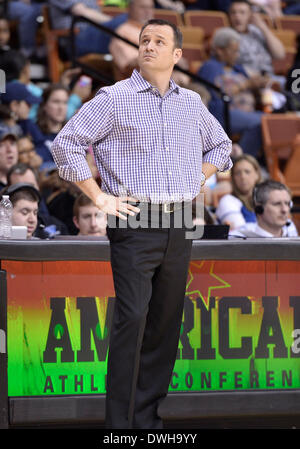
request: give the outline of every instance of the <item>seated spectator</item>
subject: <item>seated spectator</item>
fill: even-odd
[[[82,16],[96,23],[100,23],[113,30],[127,19],[127,14],[121,14],[113,18],[102,13],[99,4],[98,0],[83,0],[79,1],[69,0],[49,0],[48,3],[50,10],[51,21],[54,29],[70,29],[73,16]],[[109,53],[108,48],[111,36],[86,22],[77,22],[76,27],[79,31],[76,35],[75,40],[75,46],[78,57],[89,53]],[[70,42],[68,38],[60,38],[60,45],[68,60],[70,55]]]
[[[296,228],[290,217],[291,208],[292,208],[291,194],[289,190],[284,184],[272,180],[268,180],[257,185],[253,192],[253,201],[257,221],[254,223],[247,223],[237,229],[230,234],[234,236],[255,237],[297,237],[298,233]]]
[[[47,238],[51,238],[57,235],[68,235],[69,233],[67,226],[62,222],[55,217],[51,216],[48,209],[44,199],[40,197],[39,207],[38,214],[38,225],[35,234],[35,236],[43,239]],[[24,183],[32,185],[40,194],[39,178],[37,172],[31,167],[25,164],[19,163],[11,167],[7,175],[7,185],[10,186],[17,184]]]
[[[9,20],[4,16],[0,16],[0,50],[3,51],[8,51],[10,48],[9,41],[10,43],[10,29]]]
[[[76,198],[80,192],[79,188],[73,183],[66,181],[59,177],[57,169],[49,169],[47,173],[43,175],[40,184],[40,188],[42,195],[46,202],[50,215],[56,218],[62,222],[67,226],[69,234],[76,235],[78,231],[73,221],[73,206]]]
[[[285,55],[285,50],[283,45],[279,39],[275,36],[271,30],[258,13],[252,12],[251,6],[247,0],[232,0],[231,5],[228,12],[231,25],[241,36],[240,47],[240,54],[237,62],[243,65],[248,74],[261,74],[265,73],[274,77],[274,71],[272,61],[274,59],[284,59]]]
[[[76,198],[73,209],[73,219],[75,226],[79,229],[78,236],[92,236],[96,237],[102,236],[106,236],[106,232],[107,220],[106,214],[99,210],[89,198],[86,195],[82,194]]]
[[[7,132],[0,129],[0,190],[4,188],[7,184],[7,176],[8,172],[13,165],[17,163],[18,157],[17,139],[16,135]]]
[[[131,0],[129,5],[128,16],[128,20],[116,29],[116,33],[134,43],[138,46],[140,31],[145,22],[153,18],[154,8],[153,0]],[[138,49],[116,38],[113,38],[110,43],[109,50],[113,58],[115,69],[115,79],[117,80],[124,79],[130,76],[133,70],[137,65]]]
[[[38,3],[33,0],[20,0],[18,1],[8,1],[7,12],[9,20],[18,20],[18,30],[20,49],[23,54],[27,57],[30,57],[34,55],[36,51],[36,41],[37,29],[38,25],[37,18],[41,13],[42,4]]]
[[[28,165],[24,163],[19,162],[11,167],[7,174],[7,185],[9,186],[14,184],[23,183],[29,184],[33,185],[39,192],[39,180],[38,173],[32,168]]]
[[[40,169],[42,162],[42,158],[38,155],[36,151],[33,143],[30,137],[26,136],[24,136],[19,138],[17,143],[18,145],[18,162],[22,163],[27,164],[32,168],[38,170]]]
[[[69,92],[62,84],[52,84],[44,90],[41,103],[40,103],[37,114],[37,124],[39,129],[43,136],[43,141],[41,145],[36,145],[37,152],[42,158],[43,162],[40,169],[42,169],[49,165],[55,166],[51,152],[51,145],[56,136],[66,122],[67,108]]]
[[[31,105],[40,103],[40,98],[37,97],[31,94],[23,83],[17,82],[8,82],[6,85],[6,92],[1,94],[2,107],[5,106],[11,115],[11,120],[13,120],[15,125],[17,125],[21,128],[23,136],[30,135],[33,141],[35,146],[43,144],[43,136],[34,122],[28,118]],[[0,122],[0,127],[3,125]]]
[[[25,85],[26,87],[32,95],[38,97],[39,101],[43,94],[43,89],[37,85],[31,82],[30,60],[23,55],[20,51],[14,50],[7,51],[0,51],[0,67],[5,71],[6,77],[6,82],[17,81]],[[82,86],[82,85],[79,79],[72,87],[68,101],[67,119],[71,118],[74,113],[81,107],[82,103],[88,99],[91,94],[91,84]],[[61,76],[60,81],[64,88],[69,89],[75,78],[78,78],[81,73],[81,68],[71,68],[64,71]],[[29,118],[36,122],[38,104],[33,104],[30,109]]]
[[[260,75],[249,77],[242,66],[236,63],[239,53],[240,36],[237,32],[230,28],[220,28],[215,32],[212,42],[212,57],[203,64],[198,72],[199,76],[221,88],[225,92],[232,97],[232,103],[230,107],[229,113],[231,132],[240,136],[238,144],[243,152],[257,157],[262,146],[261,121],[262,112],[255,110],[255,102],[253,92],[260,87],[265,85],[266,79]],[[209,88],[211,98],[208,106],[210,111],[219,121],[225,127],[224,108],[223,102],[216,91]],[[246,94],[249,98],[247,101],[247,107],[241,103],[242,95],[244,100]]]
[[[20,137],[24,134],[23,133],[22,129],[17,122],[17,118],[15,113],[11,110],[9,106],[5,104],[0,104],[0,131],[1,133],[12,134],[16,136],[16,137]]]
[[[262,176],[260,167],[256,159],[249,155],[244,154],[236,159],[231,170],[232,184],[232,193],[224,195],[220,200],[216,210],[216,217],[221,224],[229,224],[231,230],[235,229],[242,226],[247,222],[255,222],[256,218],[252,200],[253,190],[256,184],[262,181]]]
[[[24,183],[18,183],[20,184],[15,184],[5,189],[0,193],[9,195],[11,201],[13,206],[12,221],[12,226],[27,226],[27,239],[31,239],[34,235],[37,229],[38,223],[38,207],[40,199],[40,194],[33,185]]]

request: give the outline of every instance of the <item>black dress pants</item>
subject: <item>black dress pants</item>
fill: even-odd
[[[135,229],[108,229],[111,251],[111,261],[116,297],[115,307],[109,345],[106,404],[106,427],[114,429],[162,429],[162,421],[158,414],[158,405],[166,397],[177,352],[192,243],[192,239],[186,239],[186,229],[172,227],[172,218],[170,228],[154,229],[139,228]]]

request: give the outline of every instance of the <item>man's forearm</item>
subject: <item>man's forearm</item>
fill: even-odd
[[[103,193],[94,178],[88,178],[88,179],[81,181],[79,181],[75,182],[75,183],[83,193],[87,196],[96,204],[99,199]]]
[[[87,18],[94,22],[98,23],[102,23],[107,21],[111,19],[111,17],[101,12],[91,8],[86,7],[85,5],[79,2],[73,6],[71,10],[72,14],[82,16]]]
[[[283,59],[285,56],[285,49],[281,41],[267,28],[265,34],[267,45],[273,59]]]
[[[205,161],[202,165],[202,171],[207,179],[217,172],[217,167],[210,163],[206,162]]]

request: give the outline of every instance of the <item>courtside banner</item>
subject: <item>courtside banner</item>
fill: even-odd
[[[300,261],[201,261],[191,260],[186,289],[185,304],[176,363],[170,384],[170,391],[181,392],[196,392],[245,390],[300,389]],[[7,310],[8,396],[33,396],[105,394],[106,370],[110,330],[115,298],[110,262],[70,261],[38,262],[2,261],[2,269],[7,270]]]

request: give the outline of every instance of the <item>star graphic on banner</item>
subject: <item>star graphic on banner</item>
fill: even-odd
[[[214,273],[214,261],[203,261],[199,263],[195,262],[191,262],[190,265],[189,274],[186,289],[186,295],[195,300],[200,297],[208,311],[209,307],[209,301],[211,296],[212,291],[219,289],[228,288],[232,286],[220,277]],[[196,281],[196,277],[202,277],[197,283]]]

